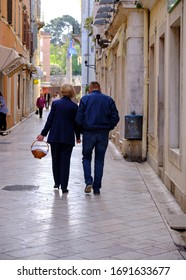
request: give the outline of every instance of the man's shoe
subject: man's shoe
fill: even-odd
[[[84,192],[87,193],[91,193],[92,187],[92,185],[87,185],[85,188]]]
[[[54,189],[59,189],[59,186],[58,185],[54,185]]]
[[[62,188],[62,193],[68,193],[70,191],[68,189],[64,189],[64,191]]]
[[[7,131],[0,131],[0,135],[5,136],[9,134]]]
[[[94,195],[100,195],[100,191],[98,190],[99,191],[94,191]]]

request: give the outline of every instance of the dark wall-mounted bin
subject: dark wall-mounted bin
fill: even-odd
[[[130,114],[132,115],[126,115],[125,118],[125,139],[134,140],[141,140],[142,138],[142,128],[143,116],[141,115],[134,115]]]

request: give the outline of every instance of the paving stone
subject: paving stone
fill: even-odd
[[[186,259],[185,252],[174,244],[179,244],[179,240],[186,240],[184,233],[175,233],[165,219],[170,207],[174,214],[183,214],[177,203],[147,162],[143,163],[126,162],[110,141],[106,156],[102,190],[100,197],[95,197],[92,193],[87,196],[84,192],[84,183],[82,163],[82,145],[75,145],[72,155],[68,195],[63,195],[61,190],[54,190],[52,173],[50,152],[43,159],[35,159],[30,150],[30,146],[43,127],[49,112],[45,110],[42,120],[34,114],[15,127],[10,134],[0,139],[0,151],[1,157],[0,174],[2,174],[0,184],[0,260],[7,260],[66,260],[88,260],[101,259],[105,260],[172,259]],[[38,186],[40,187],[30,191],[4,191],[3,186]]]

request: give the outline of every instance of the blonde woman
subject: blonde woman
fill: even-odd
[[[61,91],[62,99],[58,100],[52,102],[52,106],[45,125],[40,135],[36,136],[38,141],[43,141],[44,137],[48,135],[47,142],[51,145],[52,164],[53,176],[55,185],[54,186],[55,190],[61,188],[63,193],[68,193],[68,185],[70,169],[70,163],[71,155],[73,148],[75,144],[75,137],[76,139],[76,143],[80,143],[80,130],[78,126],[75,121],[78,105],[71,100],[75,96],[75,92],[73,86],[69,84],[65,84],[61,87]]]

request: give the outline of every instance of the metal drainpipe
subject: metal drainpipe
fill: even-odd
[[[149,81],[148,72],[149,74],[148,57],[148,46],[149,28],[148,29],[149,21],[149,13],[147,9],[144,9],[144,87],[143,106],[143,118],[142,143],[142,160],[146,160],[147,156],[147,136],[148,118],[148,95]]]

